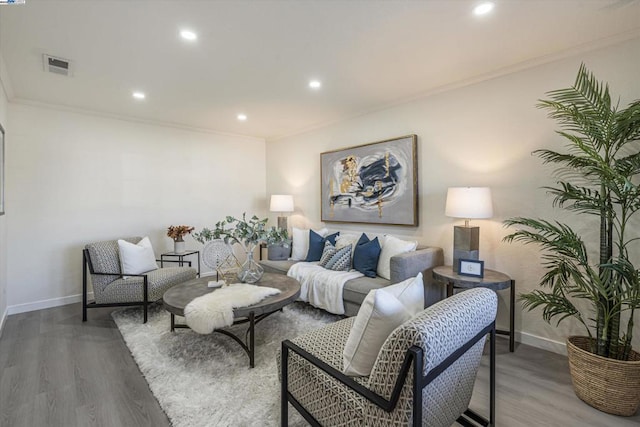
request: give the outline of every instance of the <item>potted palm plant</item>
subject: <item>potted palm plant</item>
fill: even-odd
[[[541,288],[519,296],[526,310],[542,308],[542,318],[548,322],[572,318],[585,327],[586,336],[567,338],[567,349],[575,393],[587,403],[605,412],[626,416],[634,415],[640,405],[640,354],[632,349],[635,310],[640,308],[640,273],[633,263],[640,257],[638,244],[639,228],[631,222],[640,206],[640,101],[633,102],[623,109],[619,109],[618,102],[612,101],[607,84],[600,81],[582,64],[573,87],[548,92],[549,100],[540,100],[538,107],[549,112],[549,117],[557,121],[561,129],[557,132],[565,141],[565,152],[543,149],[533,152],[546,163],[557,166],[555,186],[545,188],[554,197],[553,205],[578,214],[586,214],[580,217],[582,223],[592,218],[593,226],[599,228],[599,241],[587,241],[569,225],[557,221],[519,217],[507,220],[505,224],[518,228],[504,240],[538,245],[543,249],[542,258],[545,272],[540,282]]]

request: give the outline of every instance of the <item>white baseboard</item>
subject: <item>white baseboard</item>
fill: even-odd
[[[74,295],[58,298],[37,301],[28,303],[14,305],[7,307],[7,314],[9,315],[56,307],[81,302],[82,300],[82,293]],[[88,297],[89,301],[93,299],[93,294],[89,292]]]
[[[0,319],[0,337],[7,317],[9,315],[32,311],[60,306],[80,302],[82,301],[82,295],[78,294],[65,297],[44,300],[28,303],[9,306],[5,311]],[[520,332],[516,332],[515,337],[516,341],[528,345],[559,354],[566,355],[566,344],[563,342],[556,341],[527,333]],[[93,293],[88,293],[88,300],[93,300]]]
[[[2,317],[0,317],[0,337],[2,337],[2,334],[4,327],[5,322],[8,315],[8,306],[2,314]]]
[[[567,355],[566,347],[565,343],[534,335],[527,333],[520,332],[516,332],[515,337],[517,341],[531,346],[563,355]]]

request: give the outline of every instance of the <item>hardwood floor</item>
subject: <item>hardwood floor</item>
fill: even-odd
[[[153,396],[130,354],[110,316],[111,309],[95,309],[89,311],[89,321],[82,324],[79,303],[67,306],[10,316],[7,320],[0,341],[0,426],[62,427],[83,426],[146,426],[163,427],[171,424]],[[515,353],[508,353],[508,340],[499,338],[497,342],[497,425],[502,427],[537,426],[640,426],[640,413],[630,418],[616,417],[599,412],[580,401],[573,393],[565,357],[517,343]],[[484,360],[477,380],[471,407],[481,413],[486,413],[488,398],[488,363]]]
[[[96,426],[171,426],[170,422],[151,393],[110,315],[111,309],[95,309],[89,311],[89,322],[81,323],[81,308],[79,303],[67,306],[10,316],[7,320],[0,341],[0,426],[45,426],[49,427]]]

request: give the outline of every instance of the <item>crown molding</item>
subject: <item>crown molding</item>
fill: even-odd
[[[538,57],[494,70],[490,72],[434,88],[370,109],[361,111],[346,117],[339,118],[308,126],[286,134],[266,138],[267,143],[274,142],[306,133],[377,112],[386,110],[428,98],[435,95],[469,86],[554,62],[574,57],[587,52],[596,51],[611,46],[640,38],[640,28],[575,46],[559,52]]]
[[[266,138],[250,135],[238,134],[191,126],[178,123],[168,122],[157,120],[145,119],[111,113],[95,110],[69,106],[58,104],[54,104],[17,97],[10,100],[13,104],[23,105],[73,113],[117,120],[154,126],[164,127],[194,132],[208,134],[225,137],[241,138],[249,140],[255,140],[264,142]]]

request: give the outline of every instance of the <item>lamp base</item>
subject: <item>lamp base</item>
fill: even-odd
[[[464,259],[479,260],[479,227],[471,227],[455,226],[454,229],[453,268],[454,272],[458,273],[458,265],[460,259]]]
[[[287,221],[287,217],[285,216],[280,216],[277,218],[278,228],[280,229],[287,230],[288,226]]]

